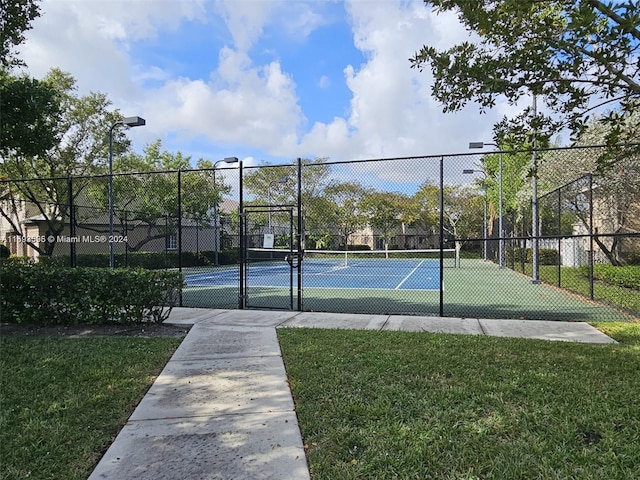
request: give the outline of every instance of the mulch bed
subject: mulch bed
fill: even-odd
[[[37,336],[50,336],[75,338],[95,336],[122,336],[145,337],[182,337],[186,336],[191,326],[177,326],[153,323],[148,323],[137,325],[123,325],[119,324],[97,325],[58,325],[50,326],[22,325],[7,323],[0,323],[0,335]]]

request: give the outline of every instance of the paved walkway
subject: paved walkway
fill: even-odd
[[[486,335],[595,343],[614,343],[612,339],[585,323],[507,320],[458,319],[452,318],[241,310],[220,310],[175,308],[166,323],[193,326],[184,340],[93,472],[89,479],[138,480],[280,479],[293,480],[310,478],[293,402],[276,336],[276,327],[310,327],[421,331]]]

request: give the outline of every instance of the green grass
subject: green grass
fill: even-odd
[[[99,337],[78,339],[46,337],[0,336],[0,437],[1,459],[0,479],[7,480],[27,478],[36,479],[86,479],[93,468],[180,342],[180,338],[149,338]]]
[[[610,305],[618,307],[636,315],[640,315],[640,290],[631,288],[626,288],[610,283],[604,281],[594,280],[594,298]],[[588,278],[577,268],[561,267],[560,274],[560,284],[562,288],[575,292],[587,298],[590,296],[590,287]],[[540,278],[545,281],[554,285],[558,285],[558,271],[557,266],[540,266]]]
[[[607,323],[600,326],[622,342],[618,345],[591,345],[530,340],[422,333],[295,329],[280,329],[278,333],[314,480],[327,479],[526,479],[640,479],[640,323]]]

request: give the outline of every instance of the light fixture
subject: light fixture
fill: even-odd
[[[109,244],[109,267],[114,269],[114,245],[113,241],[114,233],[114,209],[113,186],[113,132],[116,127],[122,125],[132,127],[142,126],[146,125],[146,121],[144,118],[137,116],[132,117],[126,117],[116,122],[110,127],[109,134],[109,173],[108,186],[109,218],[109,236],[108,240]]]
[[[503,216],[503,157],[502,152],[499,152],[499,264],[500,268],[505,268],[504,251],[504,247]],[[477,142],[469,142],[469,149],[480,149],[485,147],[483,146],[493,146],[497,148],[501,148],[497,144],[493,143]]]

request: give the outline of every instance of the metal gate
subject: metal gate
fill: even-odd
[[[260,205],[243,207],[243,222],[244,240],[241,247],[240,286],[240,300],[241,308],[288,310],[294,310],[294,291],[301,291],[297,288],[299,279],[295,273],[299,265],[294,232],[294,205]],[[265,218],[269,219],[265,227]]]

